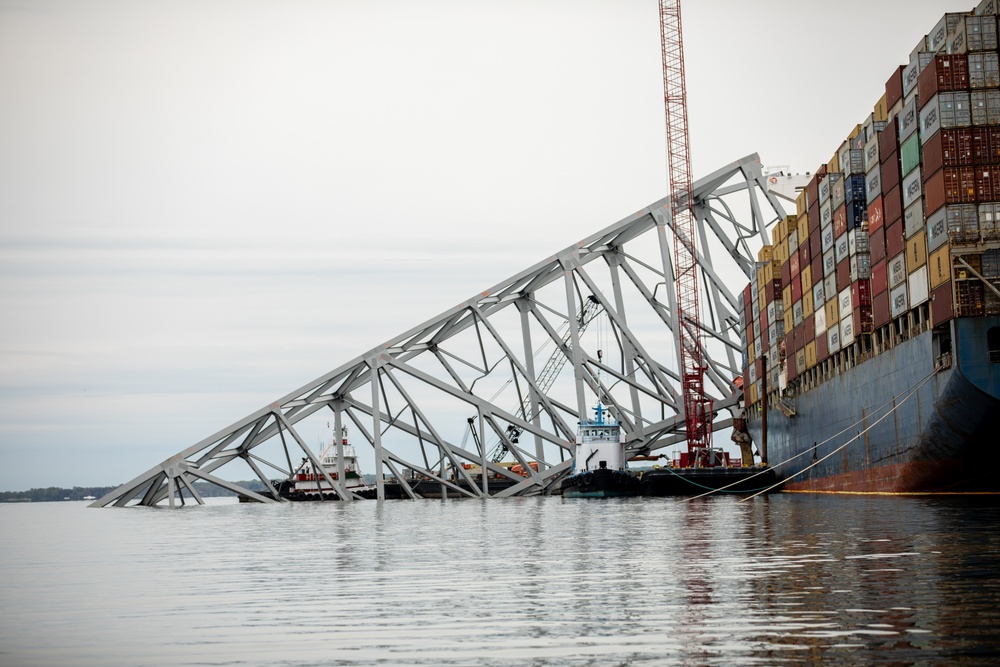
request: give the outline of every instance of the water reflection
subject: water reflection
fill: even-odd
[[[70,504],[0,507],[0,527],[8,538],[0,544],[0,664],[332,664],[505,665],[960,664],[1000,664],[1000,502],[991,498],[963,499],[777,495],[740,503],[735,498],[578,500],[547,498],[262,506],[231,504],[181,510],[89,510]]]

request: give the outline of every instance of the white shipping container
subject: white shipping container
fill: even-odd
[[[859,254],[851,257],[851,281],[855,282],[859,280],[867,280],[871,278],[871,262],[869,254]]]
[[[866,143],[864,151],[865,157],[865,169],[866,173],[879,166],[879,146],[878,135],[876,134]]]
[[[980,204],[978,210],[978,221],[979,227],[985,240],[996,240],[1000,235],[1000,203],[994,202]]]
[[[900,144],[912,134],[917,129],[918,125],[917,102],[915,97],[905,104],[898,118],[899,128],[899,142]]]
[[[973,53],[968,54],[968,66],[969,88],[974,89],[993,88],[1000,85],[1000,63],[998,63],[998,55],[996,51],[991,52]]]
[[[978,127],[985,126],[991,126],[1000,124],[1000,90],[993,89],[977,90],[969,92],[970,100],[970,110],[971,124]]]
[[[866,203],[871,204],[882,194],[881,189],[881,169],[874,169],[866,175],[866,190],[867,194]]]
[[[828,350],[830,354],[832,354],[839,351],[841,347],[841,342],[839,322],[829,324],[827,331],[828,343]]]
[[[919,72],[919,60],[917,56],[918,51],[916,49],[911,55],[908,65],[903,69],[902,76],[902,85],[904,97],[916,88]],[[921,51],[926,50],[919,45],[917,48]]]
[[[920,112],[919,119],[921,143],[926,144],[930,138],[941,128],[947,129],[964,127],[968,127],[972,125],[970,102],[970,96],[968,92],[941,92],[934,96],[924,107]]]
[[[818,336],[826,331],[827,327],[826,315],[825,308],[821,307],[816,309],[814,316],[815,334]]]
[[[914,203],[922,194],[922,189],[921,170],[919,167],[914,169],[911,173],[902,180],[902,196],[904,209]]]
[[[904,314],[908,311],[907,286],[905,282],[890,291],[890,313],[892,318],[898,317]]]
[[[827,251],[823,255],[823,260],[824,276],[835,278],[836,266],[835,251],[832,249]]]
[[[909,238],[916,234],[923,229],[925,223],[923,205],[923,197],[918,197],[913,203],[906,207],[903,213],[905,234],[906,238]]]
[[[831,225],[832,221],[833,208],[830,201],[826,201],[825,203],[821,204],[820,208],[821,214],[821,218],[820,222],[822,226]]]
[[[850,286],[839,292],[839,311],[843,317],[845,313],[849,314],[853,311],[852,298],[852,289]]]
[[[836,275],[832,274],[825,277],[823,281],[824,283],[824,292],[828,300],[835,297],[837,293],[836,284]],[[818,307],[818,302],[816,302]]]
[[[905,282],[907,276],[905,258],[905,252],[890,259],[888,268],[889,284],[890,289],[891,289]]]
[[[801,300],[797,301],[793,304],[793,321],[796,326],[800,325],[803,321],[804,316],[803,313],[803,308]]]
[[[832,249],[835,244],[835,240],[833,226],[832,225],[825,226],[821,228],[821,248],[824,253]]]
[[[753,325],[753,331],[755,340],[759,340],[761,333],[760,322],[759,317],[755,317]]]
[[[846,348],[854,343],[855,339],[853,323],[853,313],[849,313],[847,317],[841,320],[840,326],[841,340],[842,346]]]
[[[927,218],[927,231],[928,247],[929,251],[933,251],[948,241],[947,228],[945,218],[945,208],[941,208],[933,214]]]
[[[749,378],[751,383],[756,382],[757,378],[757,365],[758,364],[754,363],[749,365]]]
[[[908,293],[911,307],[915,307],[927,301],[929,292],[927,267],[925,264],[909,275],[907,283],[908,287]]]
[[[997,0],[982,0],[977,6],[974,11],[975,15],[997,15]]]
[[[789,253],[793,253],[798,250],[799,245],[798,242],[798,233],[797,229],[792,229],[788,235],[788,239]]]
[[[846,232],[836,239],[835,246],[835,260],[838,264],[849,256],[849,248],[848,233]]]
[[[857,228],[849,232],[851,246],[850,251],[852,255],[859,254],[866,254],[870,252],[870,237],[867,230],[862,228]]]
[[[772,303],[767,304],[767,320],[769,327],[775,323],[776,319],[776,314],[775,305],[772,301]]]
[[[813,300],[814,304],[821,304],[825,303],[825,294],[824,285],[823,281],[815,282],[812,288],[813,292]]]

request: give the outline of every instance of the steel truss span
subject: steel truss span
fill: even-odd
[[[650,454],[687,439],[678,350],[670,200],[664,198],[350,361],[169,458],[93,503],[92,507],[204,502],[197,482],[207,482],[263,503],[281,501],[272,481],[289,477],[299,460],[308,460],[345,501],[361,497],[342,485],[343,470],[326,472],[304,437],[318,420],[332,425],[335,438],[349,427],[353,444],[376,477],[376,497],[383,500],[391,476],[404,497],[420,498],[428,483],[448,498],[548,494],[571,468],[578,421],[600,401],[624,427],[627,455]],[[770,191],[757,155],[748,156],[692,184],[698,244],[697,259],[705,365],[705,392],[715,403],[713,430],[728,429],[741,392],[732,383],[741,370],[739,293],[755,270],[755,251],[767,241],[768,227],[785,216],[776,191]],[[273,493],[261,495],[227,480],[258,477]],[[510,460],[497,462],[494,452],[501,452]]]

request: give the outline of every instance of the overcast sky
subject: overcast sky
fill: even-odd
[[[120,483],[280,396],[666,194],[662,87],[656,0],[264,1],[0,0],[0,490]],[[807,172],[826,161],[882,94],[885,80],[945,11],[971,10],[972,1],[840,2],[688,0],[683,11],[693,163],[696,177],[755,151],[765,163]]]

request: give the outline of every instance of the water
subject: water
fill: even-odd
[[[335,504],[240,505],[230,502],[189,509],[90,509],[75,503],[0,505],[0,665],[726,665],[789,665],[1000,665],[1000,498],[925,498],[779,495],[743,503],[729,497],[686,502],[669,499],[574,500],[557,498]]]

